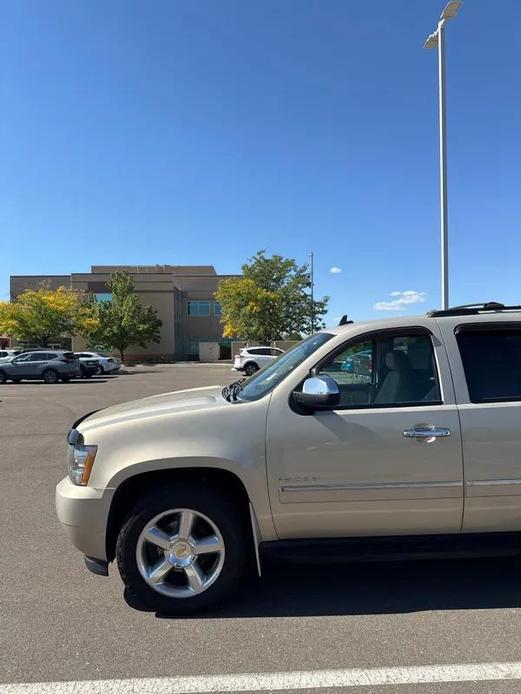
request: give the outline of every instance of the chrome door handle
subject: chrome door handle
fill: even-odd
[[[424,439],[433,439],[447,437],[451,435],[450,429],[446,428],[440,428],[433,426],[426,426],[424,427],[416,427],[402,432],[402,435],[407,438]]]

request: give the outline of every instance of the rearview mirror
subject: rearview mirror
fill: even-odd
[[[332,409],[338,405],[340,398],[340,392],[336,381],[328,375],[313,376],[306,379],[303,384],[302,391],[294,391],[293,395],[295,402],[311,410],[326,409]]]

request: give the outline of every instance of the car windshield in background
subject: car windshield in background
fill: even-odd
[[[327,333],[318,333],[307,338],[282,355],[259,371],[246,382],[241,388],[238,394],[238,399],[250,401],[260,399],[284,379],[298,366],[314,352],[333,337],[333,334]]]

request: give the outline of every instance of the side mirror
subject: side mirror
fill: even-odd
[[[302,391],[293,391],[293,397],[295,402],[304,407],[311,410],[328,409],[332,409],[338,405],[340,400],[340,392],[336,381],[328,375],[312,376],[306,379],[303,384]]]

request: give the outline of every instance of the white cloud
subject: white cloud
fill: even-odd
[[[342,270],[341,268],[337,266],[334,266],[330,268],[329,272],[333,274],[338,274],[342,272]]]
[[[411,304],[422,303],[426,300],[426,292],[419,292],[412,290],[408,290],[406,291],[394,291],[390,293],[390,297],[395,297],[393,300],[376,302],[373,306],[374,309],[380,311],[398,311],[402,310],[404,306]]]

